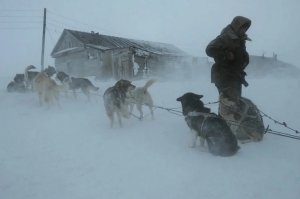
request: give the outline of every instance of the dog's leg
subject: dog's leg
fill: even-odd
[[[134,104],[130,102],[129,101],[130,113],[131,115],[133,112]]]
[[[195,148],[196,146],[198,137],[199,137],[197,132],[191,129],[191,131],[194,135],[194,137],[192,141],[192,144],[190,146],[191,148]]]
[[[114,122],[114,114],[113,113],[111,114],[107,114],[110,120],[110,126],[112,129]]]
[[[205,143],[205,138],[199,136],[200,138],[200,146],[203,147],[204,147]]]
[[[77,90],[73,89],[73,95],[76,100],[77,98],[76,91]]]
[[[123,127],[121,117],[121,113],[119,112],[117,112],[117,116],[119,125],[121,127]]]
[[[140,114],[140,120],[144,119],[143,118],[142,104],[141,106],[141,104],[136,104],[138,110]]]
[[[54,96],[56,103],[59,108],[60,110],[61,108],[59,97],[59,92],[57,91]]]
[[[88,88],[83,88],[81,89],[84,94],[86,95],[88,102],[90,102],[90,94]]]
[[[153,105],[148,105],[148,107],[151,113],[151,117],[153,121],[154,119],[154,114],[153,109]]]
[[[43,94],[40,92],[38,92],[39,104],[41,107],[43,104]]]

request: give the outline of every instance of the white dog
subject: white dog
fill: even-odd
[[[151,79],[147,81],[143,87],[137,87],[133,90],[130,93],[130,112],[132,113],[134,105],[136,105],[138,112],[139,110],[140,115],[140,119],[143,119],[144,115],[143,114],[142,107],[143,105],[148,106],[149,110],[150,110],[152,119],[154,119],[153,106],[153,101],[151,96],[149,92],[148,93],[148,88],[156,81],[153,79]]]

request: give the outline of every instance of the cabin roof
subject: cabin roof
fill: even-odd
[[[105,35],[97,33],[91,32],[85,32],[73,30],[65,29],[62,35],[66,34],[67,32],[74,36],[78,40],[86,46],[92,47],[101,50],[108,50],[120,48],[129,48],[129,47],[138,49],[146,51],[151,53],[163,55],[178,56],[186,56],[187,54],[182,50],[171,44],[156,42],[131,39],[129,39],[120,37]],[[57,45],[61,42],[61,38],[57,43],[51,54],[55,54]]]

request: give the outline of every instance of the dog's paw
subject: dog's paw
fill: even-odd
[[[196,142],[192,142],[189,146],[191,148],[195,148],[196,146]]]
[[[203,152],[208,152],[208,148],[204,147],[200,147],[200,151]]]

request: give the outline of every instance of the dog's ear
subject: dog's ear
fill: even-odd
[[[175,100],[177,101],[181,101],[182,99],[182,97],[180,97]]]
[[[197,95],[199,94],[195,95],[199,98],[197,99],[200,99],[204,96],[202,95]]]
[[[198,94],[192,93],[191,98],[197,101],[201,99],[203,96],[204,95],[200,95]]]

